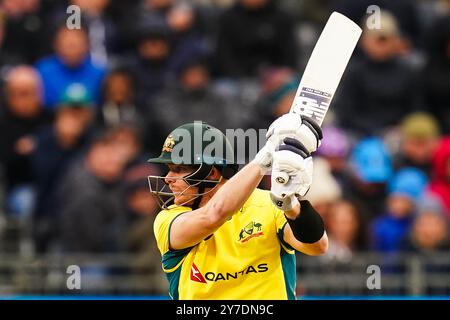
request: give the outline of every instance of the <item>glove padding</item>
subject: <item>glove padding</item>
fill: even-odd
[[[268,141],[264,147],[257,153],[253,161],[259,165],[260,166],[261,174],[264,175],[272,169],[273,154],[275,150],[275,146],[272,146],[270,142]]]
[[[276,206],[284,211],[287,211],[295,207],[298,203],[297,197],[304,197],[309,190],[312,183],[313,167],[312,157],[306,154],[306,150],[299,142],[294,139],[286,138],[284,140],[285,144],[280,146],[279,151],[276,151],[273,156],[273,163],[271,185],[271,199]]]
[[[294,144],[296,149],[301,150],[301,155],[305,158],[309,157],[312,152],[316,151],[320,144],[322,137],[322,130],[311,118],[293,113],[289,113],[277,118],[270,126],[266,135],[267,140],[265,145],[257,154],[254,159],[254,160],[261,168],[262,173],[265,174],[272,169],[273,154],[275,151],[284,141],[287,137]],[[290,148],[290,144],[285,144],[286,148]]]
[[[293,113],[288,113],[275,120],[270,126],[266,135],[267,140],[271,142],[275,147],[281,144],[285,138],[291,138],[296,140],[303,145],[309,155],[317,150],[320,145],[320,142],[323,136],[320,126],[312,119],[308,117]]]

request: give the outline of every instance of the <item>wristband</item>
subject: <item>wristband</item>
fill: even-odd
[[[324,223],[321,217],[317,212],[307,200],[300,201],[301,206],[301,210],[300,214],[297,218],[293,220],[286,217],[288,223],[291,228],[294,235],[297,240],[301,242],[309,244],[314,243],[320,240],[325,232]]]

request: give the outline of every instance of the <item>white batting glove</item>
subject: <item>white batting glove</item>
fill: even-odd
[[[298,197],[304,197],[309,190],[312,183],[313,167],[312,157],[303,158],[303,156],[291,150],[281,150],[274,153],[273,160],[271,187],[271,191],[270,192],[273,203],[280,209],[284,211],[292,210],[298,203]]]
[[[309,154],[315,152],[320,145],[320,141],[322,138],[322,130],[313,120],[305,116],[293,113],[288,113],[276,119],[270,126],[266,135],[267,140],[272,142],[271,143],[276,146],[281,144],[285,138],[292,138],[299,141],[305,148]]]
[[[261,174],[264,175],[268,173],[272,168],[273,154],[275,150],[275,146],[274,146],[268,141],[264,147],[257,153],[253,161],[259,165],[261,170]]]

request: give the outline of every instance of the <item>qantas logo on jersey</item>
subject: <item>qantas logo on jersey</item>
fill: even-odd
[[[199,270],[194,262],[191,267],[190,279],[195,282],[206,283],[209,281],[217,282],[218,281],[226,281],[234,279],[253,273],[260,273],[267,272],[268,268],[267,263],[262,263],[257,265],[256,267],[251,265],[247,267],[243,270],[236,272],[229,272],[221,273],[207,272],[203,275]]]
[[[190,278],[193,281],[202,283],[206,283],[205,279],[195,264],[194,262],[191,267]]]

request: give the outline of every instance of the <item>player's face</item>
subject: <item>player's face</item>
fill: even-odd
[[[190,187],[182,178],[194,172],[195,168],[190,166],[180,165],[168,165],[169,171],[165,178],[165,183],[169,186],[170,190],[175,194],[174,203],[177,205],[182,205],[184,204],[189,205],[196,197],[198,192],[198,188],[194,187]]]

